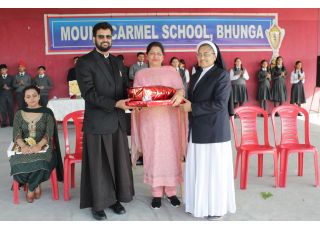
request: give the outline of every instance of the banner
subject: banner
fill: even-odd
[[[139,16],[124,14],[119,14],[115,15],[45,15],[45,24],[46,54],[66,54],[85,53],[91,50],[94,46],[92,39],[92,28],[97,22],[107,21],[113,26],[113,37],[112,52],[117,53],[121,53],[145,51],[148,44],[153,41],[160,41],[164,46],[167,52],[188,52],[195,51],[196,46],[200,41],[207,40],[213,41],[224,51],[271,51],[266,31],[271,28],[274,23],[277,23],[277,14],[199,14],[177,15],[164,14]]]

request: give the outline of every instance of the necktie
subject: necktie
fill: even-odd
[[[20,77],[21,77],[25,74],[22,73],[20,73]]]

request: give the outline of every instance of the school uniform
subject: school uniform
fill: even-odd
[[[248,101],[248,95],[246,86],[246,82],[249,78],[249,76],[246,70],[247,69],[236,68],[234,68],[230,70],[230,78],[232,87],[233,95],[233,101],[236,105],[238,102],[241,106],[244,102]]]
[[[275,102],[279,102],[281,103],[286,101],[287,99],[287,91],[285,82],[285,78],[287,74],[286,68],[283,66],[279,68],[280,67],[276,66],[271,70],[271,77],[272,81],[271,94],[272,100]],[[284,77],[280,76],[282,72],[286,73]]]
[[[183,68],[178,67],[177,66],[176,71],[180,73],[179,74],[182,80],[184,89],[185,91],[186,99],[187,97],[187,92],[188,84],[190,80],[190,78],[188,70]]]
[[[269,73],[267,69],[260,69],[258,73],[258,84],[257,99],[258,101],[269,100],[271,99],[270,86],[270,79],[267,78],[267,74]]]
[[[133,81],[136,73],[138,71],[145,68],[148,68],[148,65],[143,62],[138,62],[130,66],[129,71],[129,79]]]
[[[8,125],[8,123],[11,127],[13,124],[14,115],[13,108],[13,77],[7,74],[5,75],[0,76],[0,105],[1,119],[1,127],[4,127]],[[7,89],[4,88],[5,84],[9,88]]]
[[[48,75],[42,74],[44,75],[37,75],[33,80],[33,84],[34,84],[39,87],[43,86],[45,88],[41,89],[40,90],[40,104],[45,107],[47,106],[48,102],[48,97],[49,91],[53,86],[50,78]]]
[[[299,105],[303,103],[306,103],[304,88],[304,84],[305,80],[304,76],[305,76],[304,72],[296,71],[292,71],[291,76],[291,81],[290,81],[292,85],[291,90],[291,96],[290,103],[293,104],[297,104]],[[302,81],[298,78],[303,77]]]
[[[20,72],[14,77],[13,86],[15,89],[17,100],[18,105],[19,109],[25,107],[25,104],[23,92],[24,88],[31,85],[31,77],[28,73],[24,72]]]

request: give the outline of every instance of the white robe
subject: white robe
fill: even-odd
[[[186,163],[184,188],[185,194],[184,198],[186,211],[196,217],[217,216],[223,216],[228,212],[232,213],[236,212],[235,194],[231,141],[219,143],[205,144],[198,144],[192,143],[192,138],[190,135],[190,141],[188,144],[188,149]]]

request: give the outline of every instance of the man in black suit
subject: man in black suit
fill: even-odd
[[[124,104],[128,101],[125,97],[126,82],[121,70],[123,70],[122,63],[115,57],[109,53],[112,43],[112,26],[106,22],[97,23],[93,28],[93,40],[96,47],[93,51],[79,58],[76,67],[76,74],[81,94],[85,101],[85,110],[83,130],[84,134],[84,140],[81,179],[80,202],[80,208],[92,207],[92,213],[94,218],[98,220],[106,219],[106,215],[104,209],[110,207],[116,214],[122,214],[126,212],[120,202],[128,202],[132,200],[134,193],[133,180],[126,129],[125,109],[132,109]]]
[[[13,107],[13,76],[8,75],[7,73],[8,69],[6,65],[7,64],[1,64],[0,67],[1,74],[0,81],[0,108],[2,121],[1,122],[1,127],[5,127],[9,125],[13,127],[13,120],[14,116]]]
[[[76,76],[75,67],[73,67],[68,70],[67,80],[68,82],[71,81],[76,80]],[[77,56],[73,58],[74,65],[76,65],[77,61],[79,57]]]

